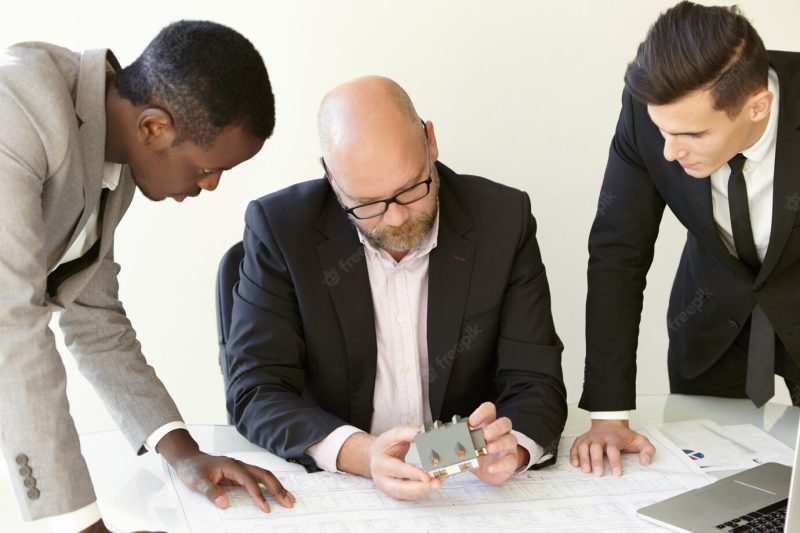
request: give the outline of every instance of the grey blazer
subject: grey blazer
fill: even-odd
[[[77,53],[45,43],[24,43],[0,51],[0,273],[0,443],[24,518],[34,519],[70,512],[93,502],[95,497],[67,400],[65,371],[48,324],[54,312],[59,312],[66,343],[82,373],[92,384],[132,446],[138,451],[151,433],[167,422],[181,420],[176,406],[144,357],[118,296],[118,266],[113,259],[113,233],[129,205],[136,189],[126,166],[117,188],[104,199],[98,255],[48,294],[47,279],[83,227],[101,196],[106,131],[105,114],[106,62],[118,69],[117,61],[107,49]]]

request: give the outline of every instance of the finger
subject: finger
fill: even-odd
[[[382,442],[382,449],[386,449],[397,443],[409,443],[413,442],[419,432],[419,427],[413,426],[396,426],[381,434],[379,438]]]
[[[416,500],[428,494],[433,489],[433,484],[430,479],[426,482],[411,480],[404,480],[393,478],[386,478],[381,481],[379,488],[393,498],[403,500]]]
[[[283,486],[273,473],[267,470],[251,465],[243,463],[243,466],[262,484],[263,484],[268,492],[273,495],[280,504],[285,507],[292,507],[296,501],[294,495],[286,489]]]
[[[257,479],[239,463],[234,461],[224,468],[224,474],[228,479],[233,480],[237,484],[245,488],[253,501],[265,512],[270,512],[270,507],[260,489]]]
[[[503,452],[516,452],[518,442],[516,436],[510,434],[506,434],[487,444],[487,451],[492,454],[495,454]]]
[[[589,444],[586,442],[582,442],[579,446],[579,454],[581,470],[582,472],[587,474],[591,472],[591,462],[589,450]]]
[[[416,466],[404,462],[399,459],[389,456],[384,456],[376,460],[374,469],[375,475],[403,480],[416,480],[422,482],[429,482],[432,478],[426,471]]]
[[[505,473],[509,474],[513,473],[517,466],[517,458],[515,454],[509,454],[489,464],[486,471],[491,474],[496,475]]]
[[[501,437],[501,436],[508,435],[512,429],[512,421],[507,417],[502,417],[495,420],[486,426],[483,430],[484,437],[487,443]]]
[[[642,435],[638,434],[631,443],[630,446],[639,451],[640,463],[644,466],[650,465],[656,452],[656,449],[648,439]]]
[[[608,445],[606,449],[606,453],[608,457],[611,471],[613,475],[618,477],[622,475],[622,466],[621,455],[620,451],[616,446],[612,445]]]
[[[603,445],[599,443],[593,443],[590,447],[590,451],[592,471],[596,476],[602,476],[604,473],[604,457],[605,451]]]
[[[221,509],[226,509],[229,504],[229,500],[224,490],[212,482],[209,478],[197,477],[194,481],[194,486],[190,487],[197,492],[202,494],[218,508]]]
[[[490,402],[484,402],[468,417],[468,425],[474,428],[480,427],[485,424],[491,423],[496,417],[496,409],[494,404]]]
[[[582,436],[578,436],[574,441],[570,449],[569,456],[571,465],[576,468],[580,466],[580,460],[578,450],[579,444],[582,440]]]

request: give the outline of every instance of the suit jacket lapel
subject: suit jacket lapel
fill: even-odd
[[[318,226],[319,231],[328,238],[316,247],[323,274],[322,283],[326,284],[338,318],[344,338],[348,362],[350,419],[354,425],[366,431],[370,429],[373,407],[373,397],[376,374],[377,348],[373,303],[363,246],[358,239],[356,231],[339,205],[331,190]]]
[[[780,97],[773,188],[773,206],[771,230],[767,252],[756,280],[757,284],[762,282],[768,277],[780,258],[797,216],[797,196],[800,192],[800,133],[800,74],[786,71],[774,57],[772,62],[779,78]]]
[[[722,241],[717,227],[713,217],[711,194],[710,178],[697,179],[680,171],[685,193],[692,207],[695,219],[697,231],[693,233],[697,238],[705,243],[709,250],[724,264],[731,270],[745,277],[753,277],[752,272],[736,258],[730,254]]]
[[[110,52],[104,49],[86,51],[81,54],[79,74],[77,82],[75,108],[76,118],[78,122],[80,139],[83,155],[82,183],[84,199],[84,209],[65,250],[69,249],[86,224],[87,220],[100,200],[103,166],[105,153],[106,117],[105,111],[106,57],[118,67],[116,60]]]
[[[428,323],[429,394],[431,413],[434,419],[440,418],[442,407],[453,362],[457,355],[455,350],[459,340],[474,265],[475,244],[466,237],[472,225],[448,187],[453,172],[437,162],[441,177],[439,233],[436,248],[432,249],[429,262]]]

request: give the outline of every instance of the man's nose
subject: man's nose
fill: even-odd
[[[202,189],[210,192],[215,190],[218,186],[221,179],[221,173],[213,174],[203,179],[198,182],[198,186]]]
[[[665,138],[663,154],[666,160],[671,162],[683,158],[686,154],[686,150],[682,146],[682,144],[676,136],[669,136]]]
[[[387,211],[383,214],[383,222],[391,226],[400,226],[407,221],[410,217],[408,208],[397,203],[395,202],[389,204]]]

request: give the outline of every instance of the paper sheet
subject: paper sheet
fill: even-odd
[[[770,461],[791,465],[793,461],[793,450],[768,433],[750,424],[727,426],[721,426],[711,420],[701,419],[653,425],[646,428],[650,433],[667,439],[683,451],[694,466],[707,472],[713,472],[743,470]]]
[[[516,475],[502,486],[487,486],[468,473],[450,477],[441,489],[418,501],[404,502],[393,500],[376,489],[371,480],[347,475],[324,473],[307,474],[300,467],[278,460],[266,453],[240,453],[231,455],[243,461],[271,469],[298,499],[293,509],[283,509],[273,499],[269,499],[272,512],[265,515],[252,503],[244,489],[230,489],[231,507],[224,511],[215,510],[203,497],[189,491],[170,473],[189,528],[193,533],[216,532],[236,533],[267,532],[326,533],[336,531],[359,532],[405,531],[446,533],[518,531],[552,533],[657,531],[662,530],[635,517],[636,509],[709,482],[709,478],[688,464],[678,449],[653,437],[659,450],[653,463],[647,467],[640,467],[637,455],[623,455],[625,475],[619,479],[607,476],[600,478],[582,473],[569,464],[568,452],[575,437],[562,437],[557,465],[538,471],[529,471]]]

